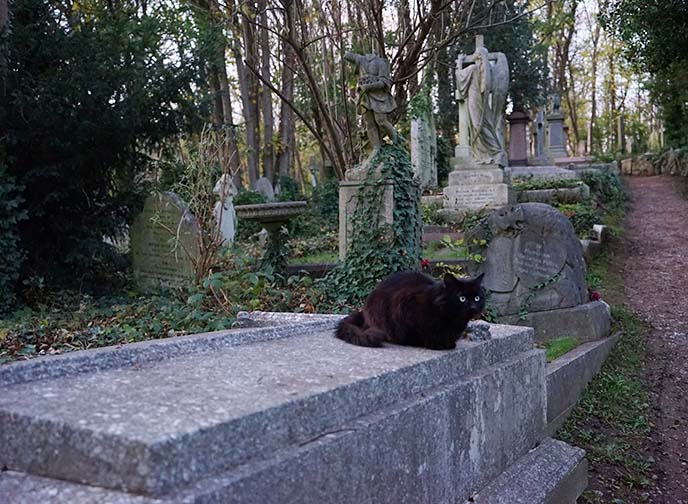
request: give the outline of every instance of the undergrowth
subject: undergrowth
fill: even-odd
[[[558,438],[585,449],[590,466],[591,483],[579,501],[592,504],[645,502],[649,496],[644,492],[651,480],[652,459],[643,450],[650,432],[648,392],[644,364],[646,359],[648,326],[626,307],[623,281],[618,268],[622,248],[618,242],[590,264],[589,273],[596,279],[603,298],[612,306],[612,333],[622,333],[621,337],[610,354],[601,371],[591,383],[565,424],[557,433]]]

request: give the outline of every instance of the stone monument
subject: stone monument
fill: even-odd
[[[437,151],[437,138],[434,117],[432,111],[423,111],[411,120],[410,132],[411,152],[411,159],[414,169],[414,175],[418,180],[422,188],[431,187],[436,187],[438,183],[437,178],[437,163],[436,159]]]
[[[134,279],[139,288],[147,291],[163,287],[182,287],[195,278],[194,266],[200,254],[199,248],[201,236],[201,229],[195,217],[181,198],[171,191],[152,195],[146,199],[142,213],[135,219],[130,232]]]
[[[357,85],[358,97],[358,113],[363,117],[370,145],[373,150],[373,154],[381,148],[384,135],[389,137],[390,141],[395,142],[397,138],[397,133],[388,115],[396,109],[396,103],[391,93],[392,81],[390,75],[389,62],[373,53],[362,55],[348,52],[344,55],[345,59],[357,65],[359,72],[359,77]]]
[[[380,223],[393,224],[394,186],[390,180],[379,180],[383,170],[382,164],[375,161],[375,156],[381,151],[385,135],[393,144],[399,136],[388,115],[396,109],[396,103],[391,93],[392,80],[390,76],[389,63],[384,59],[374,54],[359,55],[348,51],[343,58],[355,64],[359,73],[357,84],[357,110],[363,119],[372,155],[361,164],[346,171],[344,181],[340,182],[339,195],[339,259],[344,260],[353,238],[353,218],[357,208],[361,191],[376,185],[382,185],[382,200],[379,217]]]
[[[563,158],[567,157],[566,144],[566,138],[564,130],[564,115],[561,108],[561,98],[559,94],[554,94],[552,98],[552,110],[547,116],[548,129],[547,140],[547,157],[554,161],[557,158]]]
[[[571,336],[583,341],[607,336],[610,320],[608,306],[602,302],[590,302],[586,280],[586,269],[581,243],[575,234],[572,224],[564,215],[549,205],[541,203],[525,203],[514,206],[508,206],[495,210],[467,235],[467,243],[474,243],[474,239],[488,241],[487,248],[478,250],[486,257],[480,268],[484,273],[483,286],[489,291],[488,306],[501,322],[535,326],[537,339],[549,339],[562,336]]]
[[[509,153],[508,157],[509,165],[514,166],[524,166],[528,164],[528,125],[530,118],[528,114],[522,111],[515,111],[507,117],[509,124]]]
[[[507,156],[505,148],[503,115],[509,83],[509,70],[506,56],[499,52],[489,52],[484,46],[482,35],[476,35],[476,51],[471,55],[459,55],[456,68],[457,96],[459,104],[459,143],[455,149],[455,156],[451,161],[454,170],[449,174],[448,186],[444,190],[444,211],[449,214],[469,210],[476,210],[488,206],[500,206],[508,202],[509,192],[504,170],[507,165]]]
[[[273,186],[271,182],[267,177],[261,177],[256,180],[254,187],[255,190],[263,195],[268,203],[275,201],[275,192]]]
[[[216,224],[225,244],[233,244],[237,223],[236,215],[233,203],[233,198],[239,193],[233,182],[231,176],[227,174],[223,174],[217,182],[213,190],[213,192],[219,196],[219,200],[214,207],[214,215]]]

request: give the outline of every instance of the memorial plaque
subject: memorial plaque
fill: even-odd
[[[200,228],[195,218],[181,198],[172,192],[153,194],[146,200],[143,211],[135,220],[131,228],[131,247],[134,278],[138,287],[144,290],[150,290],[162,287],[182,287],[194,279],[195,272],[194,265],[199,256]]]
[[[454,208],[474,210],[478,210],[488,206],[500,206],[508,203],[508,188],[506,184],[474,184],[476,185],[456,186],[449,186],[444,189],[444,208]]]
[[[554,240],[543,243],[542,236],[538,236],[531,232],[526,232],[519,237],[516,252],[513,258],[514,271],[524,285],[529,288],[533,288],[538,285],[551,279],[561,272],[566,260],[566,249],[562,241]]]

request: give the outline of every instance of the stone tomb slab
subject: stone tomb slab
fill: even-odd
[[[142,213],[136,218],[131,228],[131,248],[134,278],[138,286],[144,290],[152,290],[161,287],[182,287],[194,278],[194,264],[199,255],[200,225],[181,198],[172,192],[153,194],[146,199]]]
[[[443,496],[466,496],[482,486],[544,437],[544,352],[532,349],[531,329],[492,325],[492,339],[484,342],[461,341],[456,351],[443,352],[394,346],[377,349],[360,348],[337,340],[330,331],[302,329],[301,335],[230,347],[211,345],[208,351],[195,350],[173,358],[137,363],[134,357],[115,369],[68,374],[49,380],[26,381],[3,387],[0,397],[0,464],[13,471],[174,500],[195,499],[194,495],[214,495],[208,502],[284,502],[297,491],[300,502],[317,502],[317,488],[329,488],[337,498],[331,502],[393,502],[405,492],[420,495],[431,488],[440,503]],[[379,481],[364,486],[363,481],[375,471],[355,469],[360,463],[389,458],[389,468]],[[398,480],[402,468],[391,460],[404,460],[422,483],[392,490],[389,482]],[[344,463],[342,478],[324,478],[311,465],[319,461],[330,464]],[[447,472],[446,484],[432,487],[435,472],[423,473],[423,465],[413,452]],[[382,449],[394,444],[385,432],[415,440],[412,452]],[[428,421],[450,413],[451,423],[442,422],[428,431]],[[451,461],[442,458],[450,443],[456,443]],[[360,486],[351,487],[351,478],[362,478]],[[293,488],[294,478],[303,483],[301,490]],[[464,474],[460,480],[449,474]]]

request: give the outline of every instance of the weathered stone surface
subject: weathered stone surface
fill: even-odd
[[[548,430],[551,436],[562,425],[581,396],[587,385],[600,370],[610,351],[622,335],[618,334],[614,336],[586,343],[565,354],[547,365],[547,412]]]
[[[172,359],[119,362],[119,367],[92,373],[81,371],[51,380],[28,381],[4,387],[0,402],[0,463],[10,469],[180,501],[202,499],[206,502],[321,502],[324,494],[327,502],[419,502],[431,494],[435,503],[464,498],[485,484],[543,438],[545,423],[544,352],[532,349],[531,330],[492,325],[492,339],[480,343],[461,341],[456,351],[445,352],[394,346],[369,350],[340,342],[328,330],[234,347],[216,346],[215,341]],[[403,473],[417,476],[400,485]]]
[[[608,336],[611,324],[611,318],[609,306],[602,301],[595,301],[569,308],[535,312],[529,312],[523,321],[518,315],[510,315],[498,318],[500,323],[528,326],[534,328],[536,342],[544,342],[561,337],[568,336],[573,337],[582,342],[594,341]]]
[[[531,166],[523,167],[517,166],[515,167],[511,167],[511,175],[512,179],[519,178],[531,178],[540,180],[555,179],[574,179],[578,178],[578,174],[574,171],[554,166]]]
[[[499,183],[493,184],[479,184],[448,186],[443,190],[444,200],[444,209],[449,211],[466,210],[479,210],[486,207],[496,207],[504,205],[509,202],[509,192],[507,184]]]
[[[55,356],[45,356],[0,367],[0,388],[22,383],[33,382],[133,366],[144,366],[150,363],[197,353],[218,351],[223,348],[245,345],[332,329],[343,316],[313,315],[314,320],[306,319],[306,314],[302,320],[281,328],[275,323],[262,327],[239,330],[227,330],[135,343],[119,346],[77,351]],[[276,318],[284,315],[271,312],[256,312],[255,319]]]
[[[164,501],[148,497],[134,495],[98,487],[79,484],[12,471],[0,472],[0,503],[7,504],[46,504],[50,503],[79,504],[161,504],[168,501]]]
[[[255,181],[254,187],[255,191],[260,193],[266,198],[267,202],[271,202],[275,201],[275,194],[273,186],[271,182],[267,177],[261,177]]]
[[[499,168],[480,168],[478,169],[458,169],[449,173],[448,180],[448,185],[455,186],[481,184],[500,184],[505,182],[504,171]]]
[[[474,239],[485,239],[489,242],[486,250],[479,250],[486,257],[481,269],[486,273],[482,285],[491,292],[488,303],[497,316],[567,308],[583,304],[587,299],[586,270],[580,243],[569,220],[550,205],[538,203],[525,203],[518,205],[494,210],[477,228],[467,235],[467,242],[472,244]]]
[[[198,257],[201,231],[197,221],[184,202],[174,193],[166,192],[152,195],[146,199],[142,213],[135,220],[130,231],[134,279],[139,287],[145,290],[156,289],[160,287],[182,287],[194,278],[194,264]]]
[[[584,451],[557,440],[546,439],[537,447],[514,464],[498,478],[466,504],[516,504],[574,504],[587,486],[587,464]]]
[[[525,113],[521,111],[517,111],[506,117],[509,124],[509,144],[508,157],[509,165],[514,166],[524,166],[527,164],[528,150],[528,137],[527,133],[530,117]]]
[[[590,197],[590,190],[588,186],[581,181],[578,186],[569,188],[526,190],[518,191],[517,196],[518,203],[527,202],[538,202],[551,204],[557,202],[578,202],[586,200]]]
[[[339,257],[342,261],[345,257],[352,239],[353,223],[353,218],[355,214],[358,202],[358,194],[360,189],[366,183],[357,181],[342,181],[339,185]],[[384,184],[382,207],[380,215],[380,223],[393,224],[394,204],[394,187],[392,183]]]
[[[435,187],[438,185],[437,176],[437,138],[434,120],[434,116],[431,110],[411,120],[410,142],[411,160],[413,165],[415,178],[417,177],[422,188],[431,187]]]

